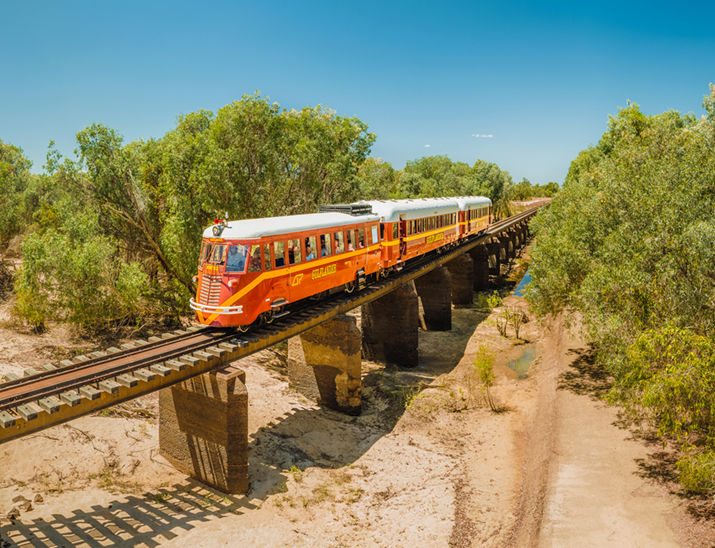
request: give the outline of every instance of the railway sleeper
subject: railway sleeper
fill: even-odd
[[[82,355],[78,356],[73,359],[73,362],[79,364],[90,360],[90,358],[86,356]]]
[[[124,386],[128,388],[132,388],[138,385],[139,380],[137,377],[127,374],[123,374],[116,377],[115,380],[118,384]]]
[[[81,402],[81,397],[77,393],[73,391],[65,392],[59,395],[60,400],[71,407],[78,406]]]
[[[117,353],[122,351],[118,348],[114,347],[111,347],[105,350],[107,354],[112,354]]]
[[[79,388],[79,392],[82,397],[91,401],[101,398],[101,391],[92,386],[84,386]]]
[[[143,382],[151,382],[155,380],[157,373],[149,371],[145,369],[140,369],[133,372],[136,377]]]
[[[210,347],[207,347],[204,351],[213,355],[214,357],[221,358],[227,354],[229,350],[224,348],[213,346]]]
[[[168,360],[163,364],[167,367],[172,370],[178,371],[182,371],[186,368],[187,364],[178,360]]]
[[[0,427],[5,428],[11,427],[15,426],[16,422],[16,417],[15,417],[7,411],[0,411]]]
[[[93,358],[99,358],[103,357],[107,355],[105,352],[97,351],[95,352],[93,352],[89,355]]]
[[[166,377],[170,375],[172,371],[173,370],[160,364],[155,364],[157,365],[152,365],[149,369],[154,373],[162,377]]]
[[[193,356],[189,355],[184,355],[179,358],[179,360],[192,367],[196,366],[200,361],[199,359]]]
[[[114,381],[110,380],[106,380],[98,382],[98,388],[103,391],[111,395],[118,393],[121,385]]]
[[[37,374],[38,372],[36,369],[32,368],[28,368],[24,370],[23,375],[25,377],[26,377]]]
[[[43,365],[42,364],[41,369],[44,371],[50,371],[55,370],[58,368],[56,366],[50,363],[48,363]]]
[[[15,408],[16,412],[26,421],[30,421],[35,420],[38,416],[39,410],[31,404],[24,404],[26,405],[21,405]]]
[[[155,343],[160,342],[164,339],[155,336],[152,336],[147,340],[151,343]]]
[[[66,367],[74,365],[74,362],[70,360],[62,360],[59,365],[61,366],[59,367]]]
[[[62,403],[56,397],[51,396],[46,398],[41,399],[37,402],[40,407],[49,414],[53,414],[59,411]]]

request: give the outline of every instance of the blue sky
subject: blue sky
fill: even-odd
[[[289,2],[41,1],[3,2],[0,38],[0,139],[22,148],[34,164],[33,171],[41,172],[51,138],[65,156],[73,154],[75,133],[91,123],[100,122],[120,132],[127,141],[161,137],[175,125],[177,115],[203,109],[214,110],[257,90],[289,109],[322,103],[344,116],[357,116],[378,135],[372,153],[400,168],[409,160],[438,153],[471,164],[479,158],[498,164],[518,181],[524,176],[535,183],[562,182],[572,159],[584,148],[597,142],[606,127],[607,119],[631,99],[650,115],[670,109],[702,115],[702,98],[715,78],[715,2],[446,2]]]

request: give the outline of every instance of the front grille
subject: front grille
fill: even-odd
[[[199,290],[199,304],[211,306],[218,306],[219,302],[221,286],[221,276],[213,276],[203,275]]]

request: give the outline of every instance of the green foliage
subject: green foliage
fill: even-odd
[[[493,369],[494,357],[485,346],[480,345],[477,351],[473,365],[473,369],[481,385],[487,403],[492,411],[498,412],[499,408],[496,405],[490,391],[494,384],[495,380],[495,375]]]
[[[117,256],[117,242],[106,236],[99,235],[98,217],[86,212],[70,216],[65,208],[61,213],[67,213],[61,232],[51,228],[42,233],[30,234],[23,243],[23,266],[18,275],[15,288],[17,293],[16,311],[36,327],[42,327],[48,319],[63,319],[86,329],[100,329],[112,323],[130,320],[140,313],[142,298],[149,280],[139,264],[122,262]]]
[[[715,159],[715,131],[713,121],[671,111],[651,116],[644,115],[636,104],[630,104],[609,120],[608,129],[596,147],[582,151],[572,164],[563,188],[553,199],[550,207],[540,212],[531,225],[537,236],[531,251],[531,281],[525,293],[539,315],[569,309],[581,312],[588,335],[597,344],[599,360],[608,367],[615,380],[611,397],[657,423],[663,435],[678,437],[683,443],[695,435],[702,451],[713,449],[712,415],[713,395],[711,345],[710,335],[715,327]],[[709,114],[712,103],[706,96],[705,107]]]
[[[494,204],[495,211],[503,216],[508,209],[508,202],[511,198],[513,185],[512,179],[508,172],[502,170],[495,164],[478,159],[472,167],[462,162],[454,162],[446,156],[430,156],[408,162],[405,168],[398,176],[391,197],[396,199],[409,198],[473,195],[488,196]]]
[[[31,162],[25,158],[21,149],[0,140],[0,248],[9,241],[12,237],[21,232],[23,221],[27,222],[28,212],[25,202],[25,194],[31,186],[34,178],[30,172]]]

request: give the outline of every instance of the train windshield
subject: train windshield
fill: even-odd
[[[226,262],[226,272],[244,272],[246,265],[246,259],[248,248],[247,246],[238,244],[240,245],[228,245],[228,256]],[[260,256],[260,250],[259,252],[259,258]]]

